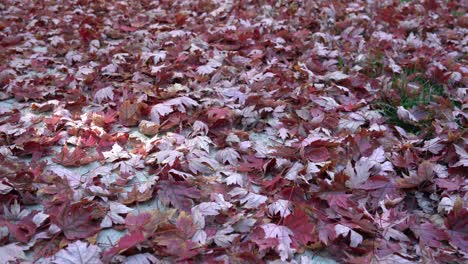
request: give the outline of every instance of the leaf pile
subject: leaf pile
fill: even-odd
[[[307,252],[323,252],[340,263],[462,263],[468,256],[467,166],[468,74],[466,55],[468,16],[463,1],[171,1],[104,1],[72,0],[16,1],[0,1],[0,253],[3,261],[29,263],[200,263],[313,263]]]

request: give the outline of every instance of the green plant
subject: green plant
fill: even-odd
[[[384,67],[383,54],[382,52],[377,52],[370,57],[369,57],[367,61],[368,63],[368,68],[367,72],[370,77],[374,78],[378,77],[382,75],[384,71]]]
[[[382,97],[374,102],[375,107],[381,110],[381,111],[389,123],[399,126],[412,133],[418,134],[424,127],[428,127],[430,124],[430,120],[426,120],[415,124],[411,124],[401,121],[397,113],[399,106],[409,109],[419,106],[422,107],[429,105],[437,96],[443,96],[445,93],[443,86],[429,79],[423,74],[416,69],[406,69],[402,74],[392,76],[391,88],[390,91],[384,92]]]

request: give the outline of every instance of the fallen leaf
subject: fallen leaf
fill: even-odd
[[[158,192],[158,196],[164,204],[168,205],[170,204],[181,210],[190,211],[190,210],[194,202],[190,199],[200,199],[200,191],[195,187],[189,184],[184,182],[180,182],[160,181],[157,186]]]
[[[350,246],[352,247],[356,247],[363,242],[363,238],[360,234],[348,227],[340,224],[336,224],[335,227],[336,236],[340,236],[347,237],[349,233],[350,235]]]
[[[285,261],[292,256],[295,251],[291,246],[292,242],[293,232],[287,227],[270,223],[271,224],[265,224],[261,226],[265,234],[265,238],[273,238],[278,240],[278,245],[276,249],[280,255],[281,261]]]
[[[53,263],[76,264],[99,264],[104,263],[100,259],[100,255],[101,249],[97,246],[88,244],[79,240],[69,245],[68,244],[67,248],[61,250],[51,258],[53,258]]]

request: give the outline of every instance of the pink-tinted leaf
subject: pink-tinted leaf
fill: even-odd
[[[90,155],[84,150],[78,147],[75,148],[71,153],[66,145],[64,145],[61,152],[55,157],[51,160],[53,161],[64,166],[69,167],[74,167],[88,164],[94,161],[96,159],[91,155]]]
[[[266,224],[261,226],[265,234],[265,238],[270,238],[277,239],[278,243],[277,250],[282,260],[284,261],[290,257],[296,251],[291,247],[293,232],[287,227],[269,223],[271,224]]]
[[[129,249],[134,247],[138,244],[144,241],[145,241],[145,237],[141,231],[136,231],[129,233],[124,236],[118,241],[117,245],[116,245],[106,252],[104,254],[104,259],[106,260],[110,259],[113,255],[119,254]]]
[[[468,209],[462,207],[461,201],[457,201],[454,206],[451,212],[447,216],[445,221],[445,225],[447,228],[447,232],[450,238],[450,242],[464,252],[468,252]]]
[[[238,160],[240,157],[240,156],[237,152],[237,151],[232,148],[226,148],[222,150],[219,150],[216,155],[216,159],[220,162],[224,163],[227,162],[232,165],[233,165],[237,164]]]
[[[435,226],[434,224],[430,223],[424,223],[422,224],[418,224],[412,227],[411,228],[411,229],[415,235],[419,238],[420,242],[428,246],[433,247],[438,247],[442,246],[440,241],[447,240],[448,236],[446,232]]]
[[[6,263],[18,261],[27,259],[23,249],[19,246],[16,244],[12,243],[2,246],[0,246],[0,255],[2,256],[2,260]]]
[[[362,235],[348,227],[340,224],[336,224],[335,227],[336,236],[338,236],[342,235],[343,237],[347,237],[349,233],[350,237],[350,246],[352,247],[356,247],[360,244],[362,243],[363,239]]]
[[[113,87],[109,86],[108,86],[97,91],[94,98],[97,103],[101,103],[106,100],[111,100],[111,102],[114,98],[114,96]]]
[[[433,164],[427,161],[425,161],[419,165],[417,174],[412,176],[397,180],[397,184],[399,188],[413,188],[418,186],[425,181],[428,180],[432,179],[434,172],[433,170],[434,166]]]
[[[99,264],[103,263],[100,258],[100,254],[101,250],[98,246],[92,245],[82,242],[78,240],[78,241],[68,245],[67,248],[61,250],[53,256],[54,263],[75,264]]]
[[[164,204],[168,205],[171,204],[177,208],[185,211],[189,211],[193,204],[192,199],[200,199],[200,191],[196,187],[184,182],[180,182],[160,181],[157,186],[158,190],[158,196]]]

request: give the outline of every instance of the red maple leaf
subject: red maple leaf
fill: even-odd
[[[80,147],[76,147],[70,154],[70,152],[67,146],[68,145],[64,145],[61,152],[55,157],[51,159],[53,161],[60,164],[64,166],[79,166],[88,164],[94,161],[95,159],[94,157],[90,155]]]
[[[60,204],[52,206],[49,211],[51,222],[59,227],[63,232],[67,239],[72,240],[90,237],[97,233],[100,229],[99,223],[96,219],[105,211],[100,209],[97,203],[82,202],[71,204],[65,202]]]
[[[264,159],[258,158],[253,155],[245,155],[247,156],[243,156],[244,160],[244,162],[240,163],[237,170],[240,172],[248,172],[257,170],[260,171],[262,170],[265,163]]]
[[[125,219],[125,223],[127,228],[130,232],[134,232],[135,231],[140,230],[149,223],[151,222],[151,214],[148,212],[143,212],[136,215],[132,214],[133,213],[128,214],[126,218]]]
[[[106,252],[104,254],[103,259],[107,261],[106,262],[110,261],[113,256],[117,254],[119,254],[129,249],[134,247],[138,244],[146,240],[145,235],[144,237],[143,232],[136,230],[134,231],[129,233],[120,238],[120,239],[116,245]]]
[[[301,154],[306,158],[314,162],[322,162],[327,160],[330,158],[330,154],[327,148],[325,147],[305,147],[305,148],[301,150]]]
[[[284,220],[284,225],[293,231],[295,237],[302,245],[306,245],[307,243],[315,240],[314,234],[315,232],[315,225],[309,222],[309,218],[302,210],[296,209],[293,213],[287,216]]]

